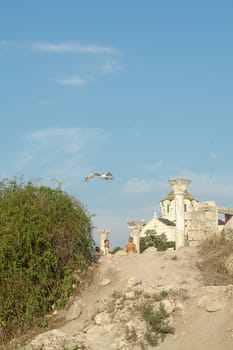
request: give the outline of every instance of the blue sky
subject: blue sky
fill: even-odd
[[[212,0],[97,0],[49,0],[0,0],[0,53],[1,177],[23,177],[27,179],[37,179],[52,186],[54,177],[61,183],[63,189],[80,200],[94,217],[95,235],[97,240],[96,230],[105,227],[111,229],[111,246],[125,246],[129,235],[127,222],[133,220],[149,220],[155,211],[159,214],[159,202],[171,189],[167,179],[177,177],[189,178],[192,182],[188,189],[198,201],[213,200],[220,206],[233,207],[232,158],[233,96],[233,2],[229,0],[218,1]],[[91,171],[112,171],[115,180],[107,183],[98,177],[86,183],[82,180]]]

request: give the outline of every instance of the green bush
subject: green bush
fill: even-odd
[[[140,240],[140,253],[141,253],[146,249],[149,247],[153,247],[157,248],[158,251],[164,251],[170,247],[175,248],[175,242],[171,241],[167,241],[166,235],[164,233],[160,235],[157,234],[155,230],[147,230],[145,233],[145,237],[142,237]]]
[[[26,183],[15,180],[4,180],[0,182],[0,325],[6,339],[17,333],[21,332],[35,324],[36,320],[50,310],[53,304],[63,306],[72,291],[72,286],[74,282],[73,271],[78,270],[83,271],[89,265],[92,260],[94,248],[94,244],[91,232],[92,228],[91,219],[80,202],[67,194],[60,188],[51,188],[44,186],[37,187],[30,182]]]
[[[119,246],[116,247],[115,246],[111,252],[113,254],[114,254],[119,251],[123,249]]]
[[[148,344],[152,346],[157,346],[160,340],[163,342],[167,334],[174,334],[175,328],[169,325],[169,313],[165,309],[164,304],[160,303],[158,308],[154,308],[150,300],[137,305],[136,310],[144,321],[146,322],[146,331],[144,337]]]

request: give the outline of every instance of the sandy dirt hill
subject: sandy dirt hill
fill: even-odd
[[[101,262],[93,267],[93,279],[89,286],[73,299],[71,305],[56,316],[63,320],[63,324],[58,328],[41,334],[34,339],[23,349],[40,349],[47,350],[58,349],[75,350],[73,349],[114,350],[146,349],[171,350],[233,350],[233,286],[204,286],[201,274],[196,265],[199,258],[197,254],[196,248],[185,247],[177,250],[169,250],[165,252],[158,252],[150,248],[142,254],[133,254],[127,255],[124,251],[119,251],[114,255],[103,258]],[[151,303],[153,309],[152,297],[155,293],[167,290],[168,294],[163,303],[170,315],[168,319],[169,323],[175,330],[174,334],[167,334],[164,341],[159,340],[158,345],[154,348],[143,339],[146,330],[145,323],[133,313],[141,302]]]

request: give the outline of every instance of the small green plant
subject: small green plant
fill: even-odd
[[[149,331],[147,331],[144,336],[144,337],[147,342],[148,343],[152,346],[154,347],[158,345],[159,338],[157,334],[157,333]]]
[[[111,301],[113,300],[110,299],[109,300],[106,304],[106,311],[111,314],[113,314],[115,310],[115,303]]]
[[[147,345],[142,341],[140,341],[139,344],[141,350],[147,350]]]
[[[111,252],[113,254],[114,254],[119,251],[123,249],[119,246],[118,246],[114,248],[113,249]]]
[[[130,326],[126,325],[125,332],[125,339],[130,343],[131,343],[135,344],[137,340],[138,336],[137,338],[137,333],[134,327],[133,326],[129,327]]]
[[[152,346],[156,346],[157,345],[159,340],[163,341],[165,337],[166,334],[170,333],[174,334],[174,328],[170,326],[169,325],[167,320],[169,316],[169,315],[166,311],[163,304],[161,303],[159,304],[159,308],[154,308],[152,307],[150,302],[147,301],[139,305],[137,309],[142,319],[146,322],[147,330],[147,331],[144,336],[145,340]]]
[[[83,343],[80,343],[78,344],[71,348],[73,349],[70,350],[88,350],[89,349],[87,345]],[[69,350],[69,348],[65,349],[64,347],[64,350]]]
[[[42,318],[38,320],[36,324],[38,326],[36,327],[43,328],[44,329],[48,327],[48,320],[46,318]]]
[[[128,342],[130,347],[134,348],[135,347],[145,350],[150,346],[157,346],[160,342],[164,340],[167,334],[173,334],[175,330],[169,324],[169,314],[166,310],[164,305],[161,301],[169,295],[168,291],[161,289],[156,290],[152,293],[146,292],[141,289],[139,290],[135,290],[134,297],[130,302],[124,303],[126,296],[124,291],[114,290],[108,303],[105,304],[104,311],[110,313],[113,323],[115,316],[120,308],[124,308],[126,317],[121,319],[121,324],[125,324],[125,329],[124,339]],[[135,319],[135,323],[130,325],[127,322],[132,319]],[[140,325],[138,329],[136,324]],[[97,315],[95,314],[92,319]]]
[[[124,293],[123,292],[118,290],[114,290],[112,293],[112,295],[111,295],[114,300],[122,298],[124,295]]]
[[[137,299],[143,294],[144,296],[144,294],[143,290],[139,290],[139,288],[137,291],[137,288],[134,292],[135,298]]]
[[[170,290],[170,295],[173,297],[177,298],[178,297],[179,299],[186,300],[189,298],[188,293],[188,291],[187,290],[183,288],[181,288],[174,290],[174,288],[171,292]]]
[[[154,293],[152,296],[153,301],[158,302],[158,301],[162,301],[164,299],[168,296],[168,292],[165,290],[161,290],[161,291]]]

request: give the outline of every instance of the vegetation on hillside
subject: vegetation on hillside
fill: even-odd
[[[0,326],[1,344],[13,336],[44,321],[43,316],[50,311],[54,304],[58,307],[63,306],[72,292],[72,287],[74,283],[74,271],[83,272],[92,260],[94,247],[91,218],[87,213],[82,204],[59,188],[51,188],[44,186],[35,186],[32,182],[24,183],[22,178],[19,182],[15,179],[9,180],[0,181]]]
[[[220,237],[215,236],[200,243],[198,249],[200,260],[197,264],[198,267],[202,273],[204,282],[207,285],[224,285],[233,284],[233,240],[229,240],[229,231],[226,235],[224,231]]]

